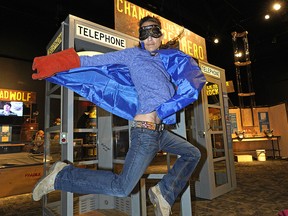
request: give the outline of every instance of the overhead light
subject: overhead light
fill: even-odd
[[[277,11],[281,9],[281,5],[279,3],[275,3],[273,6],[273,9]]]
[[[268,14],[266,14],[264,18],[267,20],[270,19],[270,15]]]
[[[243,53],[241,52],[237,52],[236,54],[235,52],[235,57],[239,58],[242,57]]]
[[[219,39],[218,38],[214,38],[213,42],[216,44],[220,43],[219,42]]]

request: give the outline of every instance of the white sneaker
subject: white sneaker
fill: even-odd
[[[148,192],[149,197],[154,207],[154,211],[156,216],[169,216],[171,213],[171,207],[167,201],[164,198],[161,193],[160,189],[158,185],[155,186],[150,188]]]
[[[67,165],[69,164],[59,161],[55,163],[54,163],[49,170],[49,174],[38,181],[33,190],[32,195],[34,201],[39,201],[42,197],[42,196],[47,194],[55,190],[54,188],[54,184],[56,176],[65,166],[69,166]]]

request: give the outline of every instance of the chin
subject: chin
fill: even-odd
[[[156,51],[154,50],[158,50],[156,48],[152,47],[148,47],[145,49],[151,52]]]

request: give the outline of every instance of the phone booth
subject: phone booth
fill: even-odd
[[[60,160],[67,160],[71,162],[76,166],[88,169],[108,169],[116,172],[120,172],[127,152],[129,147],[129,121],[116,116],[94,105],[94,104],[65,87],[46,81],[45,122],[45,153],[44,174],[45,176],[53,163]],[[90,54],[86,51],[93,51],[99,54],[117,50],[138,45],[138,39],[108,28],[74,16],[69,15],[48,45],[47,50],[47,54],[54,53],[72,47],[81,55],[81,53]],[[139,191],[133,192],[129,197],[121,198],[98,194],[75,194],[61,191],[55,191],[43,197],[43,209],[44,215],[85,215],[92,211],[99,210],[108,210],[103,215],[108,215],[111,209],[117,211],[117,215],[146,215],[146,206],[145,195],[143,195],[143,185],[139,181]],[[181,198],[181,209],[182,215],[192,215],[190,190],[189,185]],[[185,124],[183,120],[175,130],[185,137]],[[149,178],[161,178],[161,175],[150,175]]]
[[[213,199],[236,188],[236,178],[234,166],[234,158],[230,125],[229,118],[228,97],[226,87],[225,71],[223,69],[201,61],[199,63],[201,69],[205,74],[207,81],[202,91],[199,100],[195,102],[193,107],[195,132],[193,136],[199,146],[202,153],[202,157],[200,162],[202,166],[198,181],[196,181],[195,188],[197,197],[207,199]]]

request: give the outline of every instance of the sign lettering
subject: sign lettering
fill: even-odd
[[[162,31],[164,35],[163,43],[165,43],[170,40],[178,36],[180,32],[184,31],[179,41],[180,50],[193,57],[200,60],[207,62],[206,43],[204,38],[194,33],[189,30],[170,21],[153,13],[135,5],[125,0],[114,0],[115,9],[114,7],[115,15],[114,14],[115,19],[115,28],[116,30],[137,38],[138,38],[138,23],[140,19],[148,15],[152,16],[156,16],[161,21],[162,27]]]
[[[5,101],[19,101],[32,103],[36,103],[36,93],[34,92],[21,91],[17,90],[4,89],[0,89],[0,100]]]
[[[200,67],[203,73],[205,73],[215,77],[220,78],[220,71],[215,69],[202,64],[201,63]]]
[[[57,37],[50,47],[48,48],[47,53],[47,54],[51,54],[54,53],[54,52],[61,43],[62,41],[62,31]]]
[[[206,85],[206,90],[207,96],[218,95],[219,93],[219,89],[217,84],[212,84],[214,85]]]
[[[76,35],[86,38],[96,41],[104,43],[104,44],[108,44],[115,47],[123,49],[124,48],[126,48],[126,40],[122,38],[102,32],[98,30],[94,29],[78,24],[76,26]]]
[[[28,177],[33,177],[31,178],[36,177],[41,177],[41,173],[40,172],[36,172],[34,173],[25,173],[25,177],[27,178]]]

